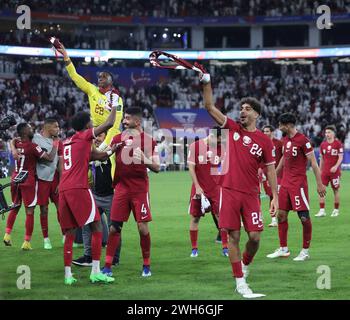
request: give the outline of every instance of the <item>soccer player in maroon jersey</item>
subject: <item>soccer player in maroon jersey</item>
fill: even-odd
[[[320,196],[324,196],[326,192],[325,187],[322,183],[321,175],[314,153],[313,148],[308,138],[304,135],[298,132],[295,126],[296,122],[296,118],[293,114],[285,113],[279,117],[279,129],[286,135],[283,140],[284,145],[283,150],[283,156],[277,169],[277,175],[283,167],[283,176],[280,190],[279,191],[279,200],[278,225],[280,244],[280,248],[271,254],[267,255],[268,258],[288,257],[290,254],[287,244],[288,222],[288,213],[291,209],[297,212],[303,226],[303,247],[299,255],[292,260],[297,261],[303,261],[310,258],[309,249],[312,233],[312,226],[309,213],[308,186],[306,171],[308,161],[310,161],[317,183],[317,190]]]
[[[220,179],[219,226],[227,231],[229,236],[228,246],[233,275],[236,280],[236,291],[247,298],[255,298],[263,295],[253,293],[246,282],[248,274],[248,266],[252,261],[259,247],[261,233],[263,226],[259,195],[260,190],[259,185],[258,170],[262,162],[267,166],[267,176],[273,195],[270,208],[271,213],[275,213],[278,207],[277,180],[275,166],[274,148],[271,140],[256,128],[256,122],[261,112],[261,104],[255,99],[250,97],[240,100],[240,124],[234,121],[226,116],[214,106],[210,77],[200,65],[195,65],[202,69],[201,80],[203,84],[204,102],[205,108],[218,124],[229,131],[225,148],[224,169],[224,174]],[[244,252],[242,262],[239,244],[240,240],[241,216],[249,239]]]
[[[341,171],[341,164],[343,160],[343,148],[342,144],[335,136],[335,126],[327,126],[325,129],[325,134],[326,140],[321,143],[320,148],[320,166],[322,182],[326,187],[330,183],[334,193],[334,209],[330,217],[335,217],[339,215],[339,194]],[[325,207],[325,198],[321,196],[319,200],[320,206],[320,211],[314,216],[319,217],[326,216]]]
[[[102,227],[99,213],[88,182],[88,170],[89,162],[93,160],[105,160],[113,153],[113,149],[106,152],[99,152],[91,147],[93,140],[96,136],[112,127],[115,120],[116,110],[116,106],[111,105],[111,112],[106,121],[98,127],[93,128],[89,113],[81,112],[75,115],[72,120],[72,126],[76,133],[71,137],[64,141],[63,158],[63,165],[59,189],[59,208],[61,228],[65,231],[64,256],[65,276],[65,284],[70,285],[74,284],[77,280],[73,277],[71,270],[73,247],[76,229],[89,224],[92,234],[91,247],[92,245],[92,268],[90,276],[91,283],[99,282],[106,283],[113,282],[114,278],[109,277],[101,273],[100,268],[100,260],[102,244]]]
[[[219,175],[219,168],[221,164],[221,129],[218,127],[212,129],[208,137],[198,140],[190,145],[188,156],[189,171],[192,179],[192,183],[190,199],[189,212],[191,218],[190,223],[190,237],[192,248],[191,257],[198,257],[198,227],[200,219],[209,211],[218,219],[219,211],[219,203],[220,189],[218,185]],[[222,242],[222,252],[224,256],[228,256],[227,239],[227,231],[220,230]],[[208,203],[208,208],[204,205]]]
[[[123,223],[128,221],[131,210],[137,223],[140,238],[140,243],[143,259],[143,265],[142,276],[147,277],[151,276],[150,263],[150,258],[151,242],[148,224],[152,219],[150,208],[148,169],[154,172],[159,172],[160,168],[160,162],[156,142],[148,135],[144,133],[141,126],[142,120],[142,112],[140,108],[131,107],[126,110],[123,121],[123,125],[126,130],[114,137],[110,146],[118,146],[116,153],[116,169],[113,182],[115,190],[111,212],[111,223],[109,236],[107,244],[107,248],[105,266],[102,272],[108,275],[112,275],[112,271],[111,267],[116,249],[119,245]]]
[[[41,159],[49,161],[53,160],[57,152],[59,140],[54,141],[52,150],[49,154],[42,150],[40,146],[32,142],[34,134],[32,127],[26,123],[22,123],[17,126],[17,132],[20,138],[13,141],[18,157],[15,163],[15,169],[12,175],[12,180],[20,171],[28,171],[28,176],[24,183],[18,185],[12,184],[11,187],[12,202],[15,204],[19,204],[24,203],[26,215],[25,230],[25,236],[22,248],[24,250],[30,250],[32,249],[30,241],[32,236],[34,225],[34,210],[37,203],[37,199],[38,183],[36,175],[36,169],[37,161]],[[7,225],[5,235],[3,240],[6,246],[11,246],[11,237],[10,235],[20,207],[19,207],[10,211],[7,221]]]
[[[274,128],[270,125],[265,125],[263,128],[263,133],[269,137],[272,141],[275,148],[275,158],[276,162],[275,167],[277,168],[278,165],[282,156],[283,142],[280,140],[275,138],[274,135]],[[271,203],[272,197],[272,192],[269,184],[266,178],[266,174],[267,170],[265,166],[262,169],[262,175],[263,179],[262,180],[265,193],[269,196]],[[276,214],[271,214],[272,222],[267,226],[272,227],[276,227],[278,226]],[[279,171],[281,172],[277,175],[278,190],[279,190],[283,174],[283,171]]]

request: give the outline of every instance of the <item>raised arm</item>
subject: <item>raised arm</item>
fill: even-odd
[[[67,71],[70,77],[76,85],[80,89],[87,94],[90,94],[95,87],[95,86],[86,80],[76,72],[76,70],[71,60],[68,55],[67,51],[62,43],[59,43],[61,47],[57,49],[58,52],[62,54],[65,62],[66,68]]]
[[[203,84],[203,91],[204,105],[205,107],[208,112],[217,123],[221,126],[225,125],[226,120],[226,116],[217,108],[215,106],[213,99],[212,89],[210,79],[210,75],[204,68],[204,67],[197,63],[195,63],[195,66],[203,73],[200,73],[200,80]]]
[[[94,128],[94,135],[97,136],[103,132],[104,132],[110,129],[113,125],[115,121],[117,106],[112,106],[111,109],[111,111],[107,119],[104,123],[99,126]]]

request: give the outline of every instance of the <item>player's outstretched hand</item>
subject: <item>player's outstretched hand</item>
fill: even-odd
[[[272,215],[276,215],[278,211],[279,206],[278,201],[278,199],[277,198],[273,198],[270,205],[270,214]]]
[[[317,187],[317,191],[320,197],[322,197],[322,198],[326,196],[326,187],[322,184],[318,184]]]
[[[56,50],[65,57],[69,57],[68,56],[67,52],[63,44],[57,39],[56,38],[57,42],[55,43],[57,43],[55,47]]]
[[[196,67],[199,72],[200,82],[206,84],[210,83],[210,75],[205,69],[202,65],[196,62],[194,63],[195,69]]]

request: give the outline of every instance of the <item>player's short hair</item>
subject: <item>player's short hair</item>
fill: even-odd
[[[114,78],[112,73],[108,71],[102,71],[98,74],[104,73],[108,74],[111,78],[112,84],[114,82]]]
[[[21,123],[17,125],[16,129],[19,136],[22,136],[23,134],[24,129],[29,125],[26,123]]]
[[[336,129],[334,125],[327,125],[325,128],[325,130],[330,130],[334,132],[335,133],[336,133]]]
[[[261,112],[261,104],[256,98],[252,97],[245,97],[240,100],[240,106],[244,105],[242,104],[247,104],[251,106],[260,116]]]
[[[219,126],[214,126],[214,127],[210,129],[210,133],[213,134],[216,132],[216,134],[217,138],[221,137],[222,133],[221,131],[221,127]]]
[[[130,114],[128,115],[136,116],[140,118],[142,118],[143,113],[141,109],[137,107],[130,107],[125,110],[125,114]]]
[[[275,129],[274,128],[272,125],[265,125],[264,127],[263,125],[263,130],[268,129],[272,132],[274,132]]]
[[[289,113],[284,113],[278,118],[278,122],[282,124],[283,125],[291,124],[295,125],[296,123],[296,118],[293,114]]]
[[[87,124],[91,121],[90,118],[90,114],[86,112],[78,112],[72,119],[72,128],[76,131],[81,131],[85,129]]]
[[[44,121],[44,125],[48,124],[50,125],[56,123],[58,123],[58,120],[53,118],[46,118]]]

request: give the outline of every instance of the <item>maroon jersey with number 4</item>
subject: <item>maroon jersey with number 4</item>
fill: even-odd
[[[307,160],[307,155],[313,152],[313,148],[308,138],[304,135],[298,132],[297,132],[295,136],[291,138],[287,136],[283,139],[284,146],[283,149],[284,163],[283,172],[283,176],[281,185],[287,188],[299,187],[299,186],[307,182],[307,178],[306,173],[308,158]]]
[[[119,134],[114,137],[111,143],[111,147],[116,144],[119,145],[115,153],[116,168],[113,181],[114,188],[117,184],[121,188],[126,189],[130,192],[149,192],[149,183],[146,164],[142,163],[138,163],[133,157],[134,150],[138,147],[142,150],[146,157],[149,159],[153,156],[158,154],[156,141],[152,139],[152,137],[142,132],[137,136],[128,136],[124,133]]]
[[[223,167],[223,174],[220,179],[220,183],[222,187],[235,190],[244,193],[257,195],[260,191],[259,184],[258,171],[259,167],[268,165],[275,164],[275,152],[273,144],[270,138],[258,130],[251,132],[247,131],[240,125],[234,121],[226,117],[226,122],[223,128],[225,129],[229,129],[229,134],[227,138],[228,142],[226,146],[226,150]]]
[[[88,170],[90,158],[91,153],[92,141],[95,138],[93,128],[78,132],[71,137],[63,141],[63,158],[64,162],[63,167],[59,188],[60,191],[63,191],[73,189],[89,189],[88,178]]]
[[[15,140],[15,147],[19,154],[19,159],[15,161],[15,169],[11,177],[15,177],[19,172],[23,170],[28,171],[28,176],[24,184],[32,184],[35,182],[36,172],[36,168],[37,160],[43,156],[45,152],[41,148],[41,147],[31,141],[19,141]]]
[[[330,170],[337,162],[340,154],[343,154],[343,148],[342,144],[339,140],[335,139],[332,143],[328,143],[327,141],[323,141],[320,146],[320,152],[323,159],[323,162],[322,173],[327,174],[331,174]],[[340,165],[337,170],[334,174],[340,174],[341,169]]]

